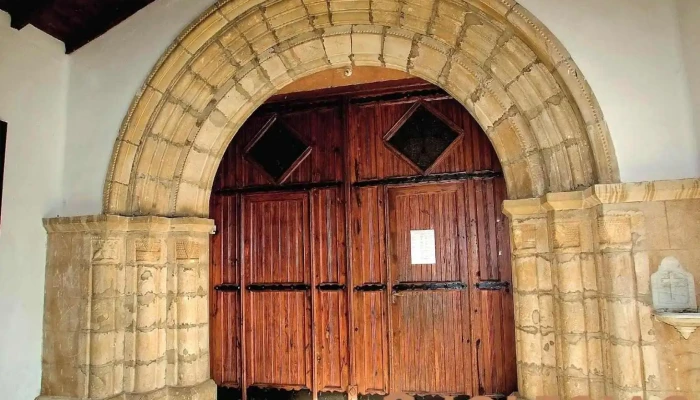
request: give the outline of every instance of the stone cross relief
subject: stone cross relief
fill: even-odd
[[[661,312],[697,312],[697,305],[694,279],[691,273],[685,270],[674,256],[664,257],[657,272],[651,275],[651,284],[653,305],[655,310]]]

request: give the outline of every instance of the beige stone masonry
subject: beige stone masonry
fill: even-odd
[[[213,400],[216,395],[216,387],[209,379],[208,289],[209,285],[208,264],[209,235],[213,232],[213,222],[207,219],[185,218],[94,216],[87,217],[46,219],[44,223],[48,236],[44,327],[43,368],[41,400],[57,399],[192,400]]]
[[[650,277],[664,257],[673,255],[694,275],[696,286],[700,281],[700,179],[597,185],[580,192],[551,193],[536,199],[509,200],[504,203],[504,211],[510,219],[512,238],[519,390],[523,398],[532,399],[541,395],[557,395],[564,399],[582,396],[601,398],[606,395],[621,400],[639,396],[644,399],[663,399],[672,395],[700,398],[700,334],[684,340],[673,328],[653,318]]]
[[[206,216],[211,185],[221,157],[236,131],[258,106],[289,83],[319,71],[357,66],[376,66],[398,70],[420,77],[445,89],[471,112],[487,133],[504,168],[510,199],[534,197],[551,192],[579,190],[596,183],[618,182],[617,161],[600,108],[582,74],[561,44],[538,20],[514,0],[327,0],[260,0],[256,1],[220,0],[184,31],[165,53],[134,100],[116,142],[105,187],[104,209],[105,214],[177,216]]]

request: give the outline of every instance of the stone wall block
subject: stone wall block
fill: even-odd
[[[620,340],[637,343],[639,342],[640,334],[638,319],[637,301],[633,299],[624,299],[618,298],[616,299],[611,299],[608,304],[608,312],[610,313],[608,333],[613,341]]]
[[[615,252],[613,253],[603,253],[601,259],[602,263],[601,268],[603,276],[603,282],[601,282],[601,290],[604,295],[611,297],[622,298],[636,298],[636,286],[634,269],[631,253]]]
[[[383,37],[381,31],[375,33],[373,30],[368,33],[364,33],[359,29],[353,29],[352,38],[352,54],[354,62],[364,65],[382,66],[379,56],[382,52],[382,47]]]
[[[199,370],[200,347],[199,344],[199,329],[196,327],[185,327],[177,329],[177,376],[178,386],[189,386],[197,383],[200,375]]]
[[[385,37],[384,42],[383,52],[382,54],[385,64],[394,66],[396,68],[405,71],[411,51],[412,45],[412,37],[406,32],[404,36],[399,32],[395,32],[389,31]]]
[[[441,80],[441,74],[442,74],[448,59],[446,49],[438,49],[422,42],[415,48],[415,56],[409,60],[408,72],[424,78],[431,82],[437,82]]]
[[[612,385],[616,392],[620,392],[621,395],[633,393],[637,395],[643,395],[642,389],[643,385],[641,351],[640,347],[636,345],[617,343],[610,344],[612,371]]]
[[[482,85],[483,90],[479,98],[475,103],[475,119],[482,121],[482,127],[487,130],[494,126],[496,121],[500,119],[513,105],[512,101],[508,95],[500,82],[492,79]]]
[[[657,349],[654,345],[643,345],[641,347],[644,370],[644,377],[645,389],[648,391],[662,389],[662,383],[661,381],[662,377],[659,365],[660,356]]]
[[[519,292],[536,292],[538,289],[538,265],[536,256],[518,256],[512,258],[513,272],[513,283],[514,287],[517,287]]]
[[[115,378],[114,369],[112,365],[108,364],[107,365],[91,366],[88,369],[88,375],[87,379],[88,383],[88,397],[98,399],[107,398],[119,393],[116,389],[118,388]]]

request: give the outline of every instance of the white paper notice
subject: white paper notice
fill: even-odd
[[[410,230],[411,250],[411,264],[436,264],[435,235],[434,230]]]

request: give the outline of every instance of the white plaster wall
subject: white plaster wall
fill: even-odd
[[[700,1],[696,0],[677,0],[677,8],[680,24],[681,40],[683,51],[683,56],[687,73],[691,97],[692,111],[695,129],[695,133],[698,144],[698,157],[700,160]]]
[[[69,96],[67,154],[81,154],[68,157],[65,168],[66,206],[63,215],[84,215],[101,213],[103,187],[113,147],[123,120],[134,97],[157,61],[184,28],[216,1],[214,0],[157,0],[88,45],[71,54],[71,72]]]
[[[601,106],[611,134],[618,159],[622,182],[695,177],[700,176],[700,153],[691,115],[690,95],[683,59],[678,19],[674,0],[520,0],[521,4],[539,18],[561,41],[568,50],[590,84]],[[695,19],[694,25],[700,24],[700,19]],[[699,0],[687,0],[699,4]]]
[[[0,363],[0,399],[29,400],[40,394],[42,325],[46,249],[46,234],[42,224],[42,217],[54,216],[61,207],[62,194],[61,189],[68,80],[68,58],[64,53],[63,44],[30,26],[19,32],[10,28],[8,15],[0,10],[0,119],[8,121],[8,134],[0,231]]]

